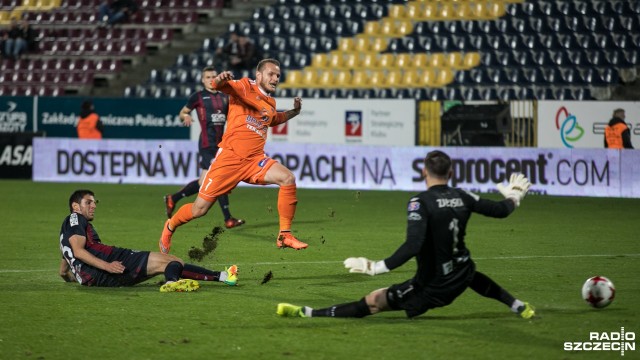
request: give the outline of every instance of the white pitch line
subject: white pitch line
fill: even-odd
[[[593,254],[571,255],[543,255],[521,256],[489,257],[472,257],[473,261],[482,260],[510,260],[537,259],[560,258],[578,258],[601,257],[640,257],[639,253],[635,253],[631,254]],[[239,265],[290,265],[313,264],[330,264],[341,263],[344,261],[289,261],[285,262],[268,262],[246,263],[236,263]],[[27,269],[23,270],[13,269],[0,269],[0,273],[19,273],[42,272],[49,272],[53,269]]]

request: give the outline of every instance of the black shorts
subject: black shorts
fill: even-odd
[[[454,300],[464,292],[470,283],[475,272],[475,266],[467,266],[459,276],[459,280],[448,284],[445,286],[422,286],[416,283],[414,279],[407,280],[403,283],[390,286],[387,291],[387,301],[392,310],[404,310],[407,316],[411,318],[425,313],[430,309],[441,307],[451,304]]]
[[[210,166],[211,163],[215,157],[217,153],[218,149],[218,147],[208,147],[206,148],[201,148],[199,149],[200,161],[200,165],[201,169],[207,170]]]
[[[139,251],[121,248],[114,248],[114,252],[109,257],[109,262],[114,261],[120,261],[125,267],[124,273],[120,274],[114,274],[86,265],[81,266],[84,280],[82,285],[104,287],[114,287],[131,286],[147,280],[151,277],[147,275],[147,265],[150,251]],[[89,275],[89,277],[84,276]]]

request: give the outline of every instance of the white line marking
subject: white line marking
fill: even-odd
[[[473,260],[516,260],[562,258],[579,258],[602,257],[619,257],[623,258],[630,257],[640,257],[640,254],[593,254],[571,255],[543,255],[521,256],[489,257],[472,257]],[[246,263],[236,263],[239,265],[290,265],[313,264],[330,264],[341,263],[344,261],[290,261],[286,262],[268,262]],[[55,269],[26,269],[22,270],[16,269],[0,269],[0,273],[19,273],[42,272],[48,272],[55,271]]]

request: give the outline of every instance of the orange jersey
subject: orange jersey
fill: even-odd
[[[227,118],[227,127],[219,147],[233,152],[243,158],[250,158],[256,156],[263,156],[269,127],[278,125],[286,121],[285,112],[277,112],[275,99],[261,91],[255,81],[248,78],[229,81],[219,86],[213,81],[213,88],[229,95],[229,108]]]
[[[78,138],[83,139],[102,139],[102,133],[98,129],[97,124],[98,126],[99,117],[96,113],[92,113],[84,118],[80,118],[78,122],[77,128]]]

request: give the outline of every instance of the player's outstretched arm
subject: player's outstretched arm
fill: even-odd
[[[229,81],[234,79],[234,74],[230,71],[223,71],[216,76],[213,81],[216,88],[225,84]]]
[[[350,257],[345,260],[344,263],[345,268],[348,268],[350,273],[362,273],[367,274],[372,276],[384,273],[389,272],[384,260],[377,261],[373,261],[363,257]]]
[[[296,116],[300,114],[301,109],[302,99],[299,97],[295,97],[294,100],[294,105],[293,109],[286,111],[285,114],[286,121],[287,121]]]
[[[521,200],[523,199],[530,188],[531,184],[527,178],[522,174],[512,174],[509,181],[507,185],[501,183],[496,186],[499,191],[504,197],[513,201],[517,208],[520,204]]]

